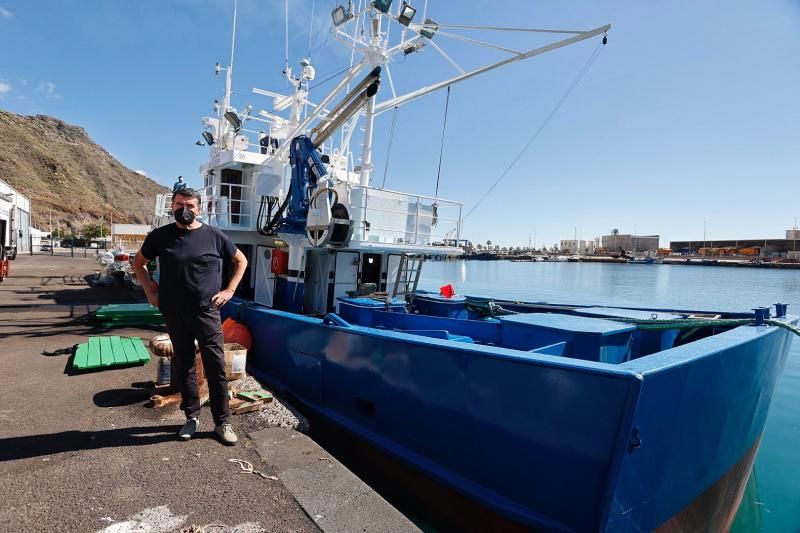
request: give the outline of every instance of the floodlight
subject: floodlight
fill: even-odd
[[[224,117],[237,132],[241,127],[241,121],[235,111],[227,111],[224,115]]]
[[[404,26],[408,26],[412,20],[416,13],[416,9],[404,2],[399,14],[398,18],[398,22]]]
[[[419,33],[423,36],[429,39],[433,38],[439,26],[436,22],[430,19],[426,19]]]
[[[392,4],[392,0],[374,0],[373,4],[376,9],[384,13],[388,12]]]
[[[210,146],[214,144],[215,140],[213,136],[210,132],[206,131],[205,130],[202,134],[202,135],[208,145]]]
[[[205,146],[205,143],[203,141],[197,140],[195,144],[198,146]]]
[[[346,8],[342,5],[338,5],[332,10],[331,14],[332,20],[334,27],[338,27],[344,24],[353,18],[353,14],[351,10]]]
[[[215,66],[215,74],[218,75],[220,73],[221,69],[221,67],[219,63],[217,62]]]

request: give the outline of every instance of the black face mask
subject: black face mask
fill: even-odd
[[[182,207],[174,211],[174,216],[177,223],[188,226],[192,224],[196,217],[196,215],[189,209],[185,207]]]

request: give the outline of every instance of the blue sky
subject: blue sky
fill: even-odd
[[[632,0],[598,2],[492,1],[429,0],[429,16],[446,23],[589,29],[611,22],[609,42],[575,90],[518,163],[466,221],[463,236],[481,242],[523,246],[535,232],[537,244],[550,245],[577,232],[587,239],[617,228],[623,233],[660,234],[664,245],[671,239],[702,239],[704,220],[708,239],[781,237],[800,215],[800,60],[800,4],[797,0],[644,2]],[[194,144],[202,130],[200,120],[223,90],[222,78],[213,75],[214,62],[228,63],[232,0],[52,0],[0,0],[0,108],[24,114],[50,114],[86,128],[92,137],[125,164],[169,185],[179,173],[198,185],[197,169],[208,154]],[[465,203],[465,213],[475,204],[544,121],[598,44],[597,39],[537,57],[453,87],[439,194]],[[251,87],[287,91],[280,74],[285,59],[282,0],[241,0],[234,82],[234,105],[267,108],[267,100],[250,92]],[[437,93],[399,109],[386,187],[429,195],[434,194],[445,93]],[[291,64],[307,54],[313,6],[311,54],[320,81],[347,65],[347,57],[329,35],[331,0],[289,0]],[[398,86],[411,87],[453,74],[453,70],[429,47],[391,68]],[[437,36],[437,40],[465,69],[500,56]],[[378,185],[383,174],[391,112],[377,119],[375,163]],[[480,35],[518,50],[543,44],[545,38],[522,35]],[[330,82],[312,92],[312,99],[321,99]]]

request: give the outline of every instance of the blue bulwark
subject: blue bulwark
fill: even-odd
[[[626,361],[630,355],[630,345],[635,326],[608,320],[568,315],[543,313],[533,313],[500,317],[502,341],[504,346],[520,350],[529,350],[546,345],[567,342],[564,355],[574,358],[616,364]]]
[[[376,311],[388,311],[398,313],[405,313],[405,300],[394,298],[387,308],[386,301],[367,297],[338,298],[338,313],[342,318],[351,323],[369,327],[374,327],[374,315]]]
[[[677,328],[657,331],[636,331],[633,336],[631,351],[631,357],[636,358],[665,350],[673,347],[674,343],[680,332]],[[577,315],[597,317],[608,317],[638,320],[682,320],[683,316],[673,313],[602,307],[590,307],[574,311]]]

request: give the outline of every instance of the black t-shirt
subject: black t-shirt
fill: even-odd
[[[205,309],[211,307],[211,298],[221,290],[222,261],[230,261],[236,253],[237,249],[233,241],[219,230],[206,224],[194,230],[180,229],[173,223],[158,228],[148,234],[140,250],[144,257],[150,260],[159,258],[159,307],[163,310],[192,310]]]

